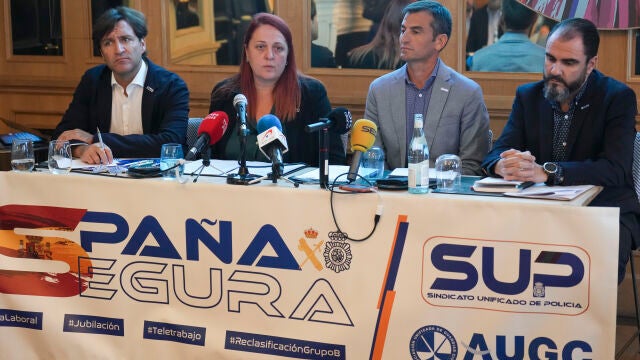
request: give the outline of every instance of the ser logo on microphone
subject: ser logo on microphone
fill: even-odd
[[[377,129],[374,127],[372,127],[365,125],[361,127],[361,131],[364,132],[366,132],[371,134],[374,136],[376,136],[377,132]]]

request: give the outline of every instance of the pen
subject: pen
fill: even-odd
[[[144,159],[146,160],[141,160],[130,163],[125,165],[125,167],[129,168],[130,167],[140,167],[153,164],[154,162],[154,160],[150,159]]]
[[[105,154],[106,156],[106,153],[104,145],[99,127],[97,127],[97,133],[98,139],[100,143],[100,146],[102,150]]]
[[[516,189],[523,190],[528,188],[536,184],[532,181],[526,181],[519,184],[516,187]]]

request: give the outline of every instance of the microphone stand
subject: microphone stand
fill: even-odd
[[[289,183],[293,185],[294,185],[295,188],[298,188],[301,182],[295,181],[286,177],[283,177],[277,174],[276,173],[275,177],[273,172],[261,177],[258,177],[248,182],[250,183],[248,184],[252,184],[260,182],[262,180],[272,180],[273,183],[277,183],[277,180],[280,179],[284,180]]]
[[[246,138],[249,133],[246,122],[238,116],[240,123],[239,130],[238,130],[240,141],[240,156],[238,173],[229,175],[228,174],[227,181],[228,184],[239,185],[249,185],[254,184],[260,182],[261,178],[256,175],[250,174],[248,168],[246,164]]]
[[[329,143],[328,130],[328,126],[324,126],[319,133],[319,186],[324,189],[327,189],[329,186],[329,178],[328,153]]]
[[[209,145],[206,150],[202,152],[202,162],[201,166],[192,173],[192,177],[194,175],[193,174],[197,173],[196,178],[192,181],[195,183],[198,179],[205,168],[210,166],[221,173],[223,171],[219,169],[212,165],[209,164],[211,164],[210,159],[210,153],[211,149]]]
[[[328,189],[329,185],[329,181],[328,152],[329,144],[328,129],[330,126],[330,122],[325,118],[320,118],[318,123],[306,126],[306,130],[308,133],[318,131],[319,133],[319,179],[319,183],[320,187],[324,189]]]

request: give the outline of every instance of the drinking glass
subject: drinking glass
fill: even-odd
[[[173,143],[162,144],[160,159],[160,168],[163,172],[163,178],[166,180],[175,180],[181,178],[184,172],[184,164],[177,167],[173,167],[179,162],[179,160],[184,158],[183,152],[181,144]]]
[[[437,189],[442,192],[455,192],[459,190],[461,183],[461,161],[458,156],[451,154],[443,154],[437,158],[435,165],[436,181]]]
[[[48,166],[51,173],[56,174],[66,174],[70,172],[71,168],[72,160],[71,147],[69,141],[64,141],[54,140],[49,142],[48,159]]]
[[[370,179],[379,179],[384,177],[384,166],[385,158],[384,151],[379,147],[372,147],[364,153],[361,159],[361,167],[363,168],[374,169],[375,171],[370,174],[366,177]]]
[[[34,155],[33,144],[32,140],[26,139],[14,139],[12,143],[11,156],[11,166],[14,171],[26,172],[30,172],[34,168],[35,160]]]

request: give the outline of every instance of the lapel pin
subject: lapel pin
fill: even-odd
[[[449,89],[445,88],[441,88],[440,90],[445,92],[449,92]]]
[[[147,90],[152,93],[154,92],[154,89],[149,86],[146,86],[146,90]]]
[[[579,109],[583,110],[591,106],[589,105],[591,104],[587,104],[585,105],[584,105]]]

